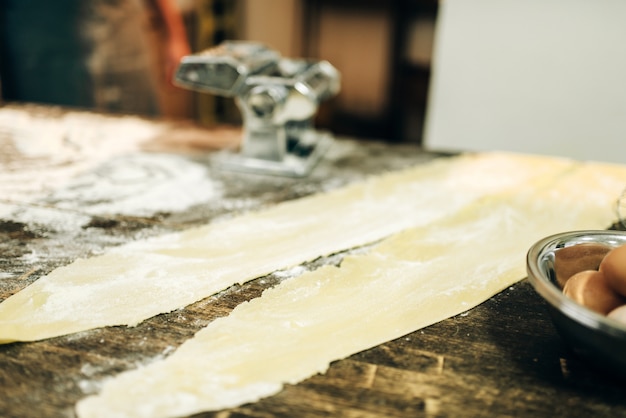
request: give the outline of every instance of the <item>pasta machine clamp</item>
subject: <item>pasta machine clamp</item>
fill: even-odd
[[[340,87],[340,74],[329,62],[282,58],[277,52],[262,44],[242,41],[227,41],[218,46],[199,53],[183,57],[174,76],[174,83],[184,88],[233,98],[242,114],[243,126],[243,139],[239,152],[223,152],[216,155],[216,163],[223,168],[251,172],[301,177],[308,175],[332,142],[332,135],[314,129],[313,119],[320,102],[338,94]]]

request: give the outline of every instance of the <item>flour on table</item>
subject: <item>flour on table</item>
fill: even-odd
[[[222,192],[220,183],[210,179],[207,167],[199,163],[195,163],[184,157],[167,154],[145,154],[141,153],[116,157],[75,179],[68,181],[64,187],[54,192],[46,200],[51,202],[58,208],[77,208],[86,213],[96,215],[116,215],[151,216],[158,213],[183,211],[194,205],[204,203],[219,196]]]
[[[91,215],[113,215],[152,216],[159,213],[181,211],[219,196],[222,191],[219,182],[212,181],[207,174],[207,167],[184,157],[170,154],[139,153],[142,144],[163,133],[166,128],[162,125],[133,116],[115,117],[85,112],[66,112],[60,115],[33,114],[25,109],[7,107],[0,109],[0,151],[7,150],[0,154],[0,183],[2,187],[2,200],[9,203],[46,205]],[[27,209],[20,209],[20,218],[28,218]],[[0,215],[11,208],[0,206]],[[46,215],[39,210],[31,209],[38,216]]]
[[[2,186],[2,200],[24,203],[40,198],[61,186],[80,173],[90,170],[114,156],[140,150],[140,145],[163,132],[164,127],[136,117],[113,117],[83,112],[69,112],[62,115],[33,115],[25,109],[7,107],[0,109],[0,182]]]

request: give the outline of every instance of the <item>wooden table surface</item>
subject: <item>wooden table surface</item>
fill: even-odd
[[[0,301],[56,268],[80,257],[88,257],[125,242],[204,224],[213,220],[347,184],[371,175],[423,163],[436,156],[411,146],[339,139],[316,170],[304,180],[216,171],[209,165],[206,148],[227,143],[218,138],[212,143],[197,142],[199,130],[180,126],[158,133],[162,140],[139,144],[131,159],[125,154],[104,155],[81,143],[81,135],[67,139],[74,127],[62,111],[17,107],[9,110],[30,115],[19,130],[10,128],[17,114],[3,120],[4,109],[0,109],[0,192]],[[198,414],[203,417],[447,417],[467,416],[600,417],[626,416],[626,383],[595,369],[571,353],[554,329],[544,303],[525,279],[468,312],[333,363],[327,373],[284,388],[278,395],[231,410]],[[280,278],[270,275],[207,298],[180,310],[152,318],[135,327],[110,327],[32,343],[0,345],[0,417],[74,417],[74,403],[88,394],[95,393],[103,379],[166,355],[216,317],[223,316],[241,302],[258,296]],[[150,196],[149,185],[155,175],[202,190],[183,207],[167,206],[167,196]],[[56,151],[44,152],[50,126],[34,123],[43,119],[53,124],[65,124],[64,144],[75,150],[73,156],[63,164],[53,158]],[[24,130],[39,130],[37,147],[25,150],[16,144],[16,133],[33,142]],[[110,195],[88,195],[105,181],[127,187],[120,195],[113,187]],[[40,170],[54,172],[57,177],[43,176],[29,183],[6,183],[22,175],[33,179]],[[98,132],[118,125],[116,118],[98,120]],[[175,147],[167,138],[175,137],[191,147]],[[144,126],[161,125],[158,121],[129,121]],[[71,165],[79,166],[75,173],[66,169]],[[137,200],[137,189],[147,194]]]

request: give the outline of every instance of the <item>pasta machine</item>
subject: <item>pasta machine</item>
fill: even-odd
[[[332,142],[331,134],[315,130],[313,119],[321,102],[337,94],[340,88],[340,74],[329,62],[284,58],[277,52],[260,43],[237,41],[227,41],[218,46],[199,53],[183,57],[174,76],[174,83],[183,88],[233,98],[242,114],[243,128],[243,137],[240,149],[236,152],[226,151],[216,155],[216,163],[223,168],[252,172],[300,177],[308,175]]]

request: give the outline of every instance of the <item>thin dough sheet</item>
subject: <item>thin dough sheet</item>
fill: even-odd
[[[132,326],[150,317],[186,306],[231,286],[326,255],[374,242],[406,228],[429,224],[457,212],[461,208],[485,196],[508,190],[565,172],[575,164],[569,160],[501,153],[485,153],[436,160],[409,170],[377,176],[365,182],[290,202],[183,232],[131,243],[115,248],[100,256],[79,260],[53,271],[0,304],[0,343],[38,340],[105,326],[126,325]]]
[[[327,266],[282,282],[259,297],[235,308],[229,316],[215,320],[183,345],[168,358],[120,375],[105,384],[100,394],[86,398],[78,403],[77,411],[80,418],[111,417],[180,417],[203,411],[233,407],[275,394],[287,383],[294,384],[326,370],[331,362],[396,338],[472,308],[525,276],[525,254],[532,244],[546,235],[572,229],[603,229],[614,220],[613,206],[626,178],[626,168],[585,164],[538,181],[517,185],[515,189],[493,194],[471,203],[452,214],[427,225],[409,228],[378,243],[367,254],[348,256],[339,267]]]

